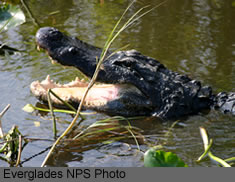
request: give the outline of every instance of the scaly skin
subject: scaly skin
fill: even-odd
[[[230,112],[235,115],[235,93],[221,93],[216,96],[212,94],[212,89],[207,86],[202,87],[200,82],[192,79],[185,75],[181,75],[168,69],[155,59],[145,56],[134,50],[128,51],[120,51],[111,56],[109,51],[107,56],[108,58],[104,61],[98,74],[97,81],[106,84],[112,84],[118,93],[116,96],[108,99],[102,104],[92,104],[92,109],[109,113],[107,114],[128,116],[141,115],[154,116],[166,119],[173,119],[188,115],[197,113],[203,110],[213,107],[220,109],[224,112]],[[74,66],[87,76],[90,77],[92,76],[96,67],[96,57],[100,56],[102,50],[98,48],[83,42],[74,37],[67,36],[54,28],[49,27],[45,27],[38,30],[36,37],[37,46],[47,51],[48,55],[55,61],[66,66]],[[44,96],[46,91],[39,94],[35,94],[40,84],[36,87],[30,87],[33,93],[38,97],[45,101],[47,100]],[[79,96],[72,96],[67,100],[76,105],[80,100]],[[84,107],[91,108],[87,104]],[[81,92],[78,88],[76,92]],[[61,91],[61,93],[66,93],[66,91]]]

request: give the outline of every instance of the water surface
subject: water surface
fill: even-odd
[[[144,54],[155,58],[172,70],[188,75],[194,79],[199,80],[205,85],[210,85],[215,93],[222,91],[235,91],[235,21],[235,9],[232,5],[232,0],[225,1],[199,0],[171,0],[145,16],[118,37],[112,48],[114,50],[129,44],[129,49],[136,49]],[[5,132],[9,130],[13,124],[18,125],[21,132],[28,137],[53,139],[52,126],[50,115],[41,115],[37,113],[25,113],[21,108],[28,103],[35,104],[39,101],[30,93],[29,86],[32,81],[44,79],[49,73],[55,81],[67,82],[79,75],[78,71],[72,68],[66,69],[58,65],[52,65],[44,52],[38,52],[35,48],[34,36],[38,28],[33,22],[37,22],[39,26],[54,26],[62,31],[79,38],[91,44],[102,47],[114,25],[130,2],[121,0],[111,1],[105,1],[102,5],[99,0],[83,1],[58,1],[52,0],[47,2],[36,0],[26,2],[35,20],[31,19],[27,12],[23,9],[27,16],[27,23],[0,34],[0,42],[7,42],[11,46],[24,51],[23,53],[0,57],[0,111],[9,103],[11,107],[3,119],[3,128]],[[200,126],[205,127],[214,140],[213,153],[222,158],[232,157],[235,153],[235,118],[216,111],[212,111],[179,120],[179,124],[175,126],[170,134],[165,136],[173,122],[163,122],[153,119],[135,120],[130,123],[143,130],[145,141],[140,146],[142,153],[137,150],[134,140],[115,142],[110,144],[98,143],[87,146],[76,146],[74,150],[58,150],[47,165],[51,166],[143,166],[143,156],[142,152],[155,145],[162,145],[166,151],[176,152],[189,166],[215,166],[208,159],[198,164],[194,161],[203,153],[203,147],[199,131]],[[28,144],[22,153],[22,161],[47,148],[53,142],[43,141],[36,141]],[[128,11],[126,19],[143,6],[149,4],[153,7],[162,1],[153,0],[141,0]],[[61,114],[56,114],[58,120],[58,129],[61,134],[72,119],[71,115]],[[24,163],[23,166],[40,166],[46,154],[46,152]],[[98,120],[109,117],[103,114],[88,115],[83,125],[88,125]],[[0,160],[0,167],[9,165]],[[39,121],[41,126],[35,126],[34,121]]]

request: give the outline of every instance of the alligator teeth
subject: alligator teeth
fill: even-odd
[[[55,60],[50,56],[49,57],[50,59],[52,64],[56,64],[58,62]]]
[[[47,75],[46,80],[45,78],[46,81],[50,82],[50,75]]]
[[[97,107],[105,105],[107,103],[100,101],[86,101],[85,100],[84,105],[89,106],[94,106],[96,107],[99,106]]]
[[[41,82],[41,84],[47,85],[48,84],[52,84],[54,82],[50,80],[50,76],[48,74],[46,78],[46,79]]]
[[[52,58],[51,61],[51,63],[54,64],[56,64],[56,60],[55,62]]]

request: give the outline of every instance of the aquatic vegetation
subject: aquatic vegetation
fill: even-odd
[[[226,167],[230,167],[232,166],[228,163],[231,163],[235,161],[235,157],[230,157],[232,158],[226,159],[224,160],[212,154],[212,151],[211,153],[210,149],[212,145],[212,141],[214,140],[210,139],[210,141],[206,130],[206,129],[202,127],[200,127],[200,131],[202,139],[204,144],[204,148],[205,152],[198,158],[197,162],[203,161],[201,160],[208,156],[211,160],[220,166]]]
[[[1,156],[0,155],[0,159],[7,161],[11,166],[13,165],[18,166],[20,162],[21,153],[23,149],[26,145],[28,143],[26,139],[22,139],[22,135],[17,126],[14,125],[8,132],[7,134],[4,134],[2,128],[1,123],[1,119],[8,109],[9,109],[10,105],[9,105],[5,107],[5,108],[0,114],[0,137],[3,141],[1,146],[0,144],[0,153],[2,153],[5,155]]]
[[[166,152],[162,150],[157,150],[156,148],[158,147],[153,147],[146,151],[144,155],[144,166],[147,167],[188,167],[188,165],[184,163],[185,162],[181,159],[175,154],[171,152]],[[204,147],[205,152],[197,159],[197,162],[201,162],[204,158],[208,156],[210,159],[218,165],[224,167],[231,167],[231,163],[232,165],[235,160],[235,157],[232,157],[224,160],[212,154],[212,151],[211,153],[210,149],[212,145],[212,139],[209,140],[207,132],[205,128],[201,127],[200,126],[200,131],[202,139],[203,139]]]
[[[189,167],[184,163],[185,162],[181,159],[175,154],[171,152],[167,152],[160,150],[156,150],[155,148],[151,148],[145,152],[144,157],[144,166],[147,167]]]

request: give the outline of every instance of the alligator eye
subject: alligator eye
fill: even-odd
[[[63,36],[63,34],[59,31],[56,29],[52,29],[49,31],[49,35],[51,39],[56,40],[60,40]]]
[[[77,54],[78,52],[78,48],[74,47],[70,47],[68,50],[68,52],[69,52],[73,54]]]

